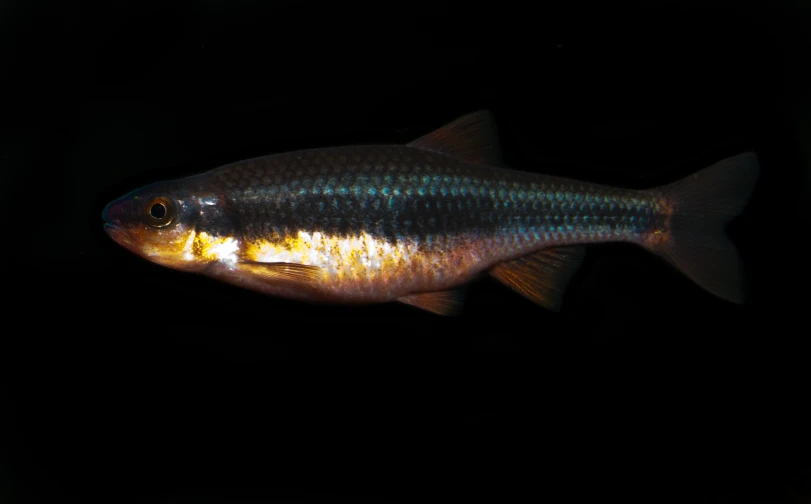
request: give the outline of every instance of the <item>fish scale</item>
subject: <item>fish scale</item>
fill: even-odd
[[[281,154],[228,165],[211,173],[226,206],[240,215],[238,231],[244,257],[260,261],[289,260],[326,269],[328,279],[321,287],[323,294],[367,300],[396,297],[398,293],[441,290],[466,280],[493,265],[546,247],[605,241],[631,241],[643,239],[655,224],[663,225],[665,216],[654,195],[478,164],[408,146],[392,145],[327,148]],[[346,240],[356,254],[334,253],[336,240]],[[312,236],[328,237],[316,243]],[[649,218],[659,212],[660,220]]]
[[[180,270],[193,271],[263,293],[308,300],[338,302],[383,302],[395,300],[443,315],[459,311],[458,287],[485,272],[541,306],[558,310],[564,288],[581,263],[585,245],[609,242],[632,242],[664,258],[705,289],[732,302],[743,302],[743,285],[739,255],[722,228],[746,206],[758,175],[757,159],[751,152],[728,158],[686,178],[658,188],[633,190],[514,170],[502,167],[492,118],[485,112],[463,117],[406,145],[366,145],[312,149],[272,155],[236,162],[186,179],[154,183],[112,202],[104,211],[105,229],[121,245],[151,261]]]
[[[497,234],[520,234],[560,246],[576,236],[595,242],[607,236],[632,240],[644,235],[654,224],[652,217],[664,211],[655,195],[544,176],[472,164],[405,146],[395,145],[322,149],[278,155],[226,166],[214,175],[226,188],[222,193],[228,205],[247,217],[241,229],[246,239],[266,237],[269,229],[317,231],[332,235],[349,235],[362,231],[388,239],[422,239],[435,234],[471,234],[481,237]]]

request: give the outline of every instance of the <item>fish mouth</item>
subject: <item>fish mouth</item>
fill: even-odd
[[[104,223],[104,231],[115,241],[123,246],[130,249],[134,248],[134,240],[124,228],[115,224],[109,223]]]

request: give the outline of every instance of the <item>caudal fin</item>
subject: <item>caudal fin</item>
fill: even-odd
[[[755,153],[747,152],[718,162],[677,182],[658,188],[672,207],[667,237],[650,246],[652,250],[665,258],[704,289],[731,302],[742,304],[745,300],[745,279],[742,262],[736,248],[726,234],[726,225],[744,210],[753,192],[759,173],[759,164]]]

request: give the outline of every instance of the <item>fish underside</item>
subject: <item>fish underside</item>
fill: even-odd
[[[736,304],[744,301],[744,275],[737,250],[726,236],[725,225],[742,211],[751,195],[759,172],[756,154],[749,152],[726,159],[673,184],[644,190],[626,189],[514,170],[502,166],[493,119],[488,112],[478,112],[461,118],[406,145],[350,146],[296,151],[240,161],[189,178],[151,184],[111,203],[104,212],[108,233],[123,246],[149,260],[175,269],[199,272],[219,280],[272,295],[319,302],[358,303],[402,302],[440,314],[458,313],[462,307],[461,286],[486,273],[548,310],[559,310],[563,292],[582,261],[586,245],[629,241],[661,256],[709,292]]]

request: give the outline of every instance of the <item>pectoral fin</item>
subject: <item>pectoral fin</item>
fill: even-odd
[[[314,284],[321,280],[323,277],[324,270],[317,266],[306,265],[302,264],[281,262],[267,263],[246,260],[240,262],[240,268],[247,270],[268,281],[281,281]]]

